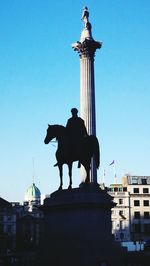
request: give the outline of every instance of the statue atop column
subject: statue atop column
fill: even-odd
[[[89,15],[88,8],[85,6],[83,10],[83,11],[82,15],[81,20],[83,20],[85,24],[85,28],[88,21],[89,23],[88,17],[89,19]]]
[[[83,9],[83,11],[81,19],[84,23],[84,29],[82,31],[81,37],[80,41],[82,42],[86,39],[85,38],[89,39],[93,39],[92,37],[92,33],[91,31],[92,27],[90,22],[89,21],[89,15],[88,8],[85,6]]]
[[[72,44],[72,48],[76,51],[78,51],[80,56],[88,55],[94,57],[94,56],[96,49],[100,49],[102,45],[102,42],[98,42],[93,39],[92,34],[92,26],[90,22],[89,21],[89,12],[87,7],[85,6],[82,13],[81,20],[83,21],[84,25],[84,27],[81,33],[80,40],[75,43]]]

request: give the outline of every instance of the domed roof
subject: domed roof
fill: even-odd
[[[25,201],[32,201],[39,200],[41,196],[41,192],[40,191],[35,185],[35,183],[34,183],[26,190],[24,198]]]

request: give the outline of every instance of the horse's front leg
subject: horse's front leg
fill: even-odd
[[[85,181],[85,183],[89,183],[90,181],[90,174],[89,176],[90,170],[88,170],[90,169],[86,170],[87,175]]]
[[[86,174],[85,183],[89,183],[90,181],[90,167],[91,166],[87,165],[85,167],[84,165],[86,172]]]
[[[59,171],[60,179],[60,183],[59,190],[62,190],[63,182],[63,168],[62,164],[58,164]]]
[[[69,165],[68,163],[69,174],[68,172],[69,176],[70,181],[68,189],[72,189],[72,163],[70,163]]]

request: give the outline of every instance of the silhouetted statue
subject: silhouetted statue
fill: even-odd
[[[72,165],[74,161],[79,161],[84,167],[86,171],[86,177],[85,182],[89,182],[90,181],[89,176],[91,160],[92,157],[94,157],[96,164],[97,169],[99,166],[99,156],[100,158],[99,149],[99,145],[98,141],[96,137],[92,135],[90,136],[86,135],[86,137],[83,137],[80,145],[78,151],[74,152],[73,145],[71,145],[71,138],[73,143],[75,140],[71,137],[69,141],[68,140],[68,130],[66,127],[59,125],[49,125],[47,130],[47,134],[44,141],[46,145],[47,144],[54,138],[56,138],[58,142],[58,148],[56,152],[56,154],[57,164],[54,166],[58,166],[60,175],[60,185],[59,189],[62,189],[63,183],[63,164],[67,164],[68,165],[70,181],[68,189],[72,187]]]
[[[82,118],[78,117],[78,110],[76,108],[72,108],[71,110],[72,116],[68,121],[66,126],[68,137],[69,144],[71,148],[72,148],[74,153],[78,153],[78,152],[83,141],[83,138],[87,136],[88,135],[87,132],[84,122],[84,120]]]

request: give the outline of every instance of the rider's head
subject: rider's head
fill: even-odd
[[[78,111],[77,108],[72,108],[71,110],[72,116],[77,116]]]

